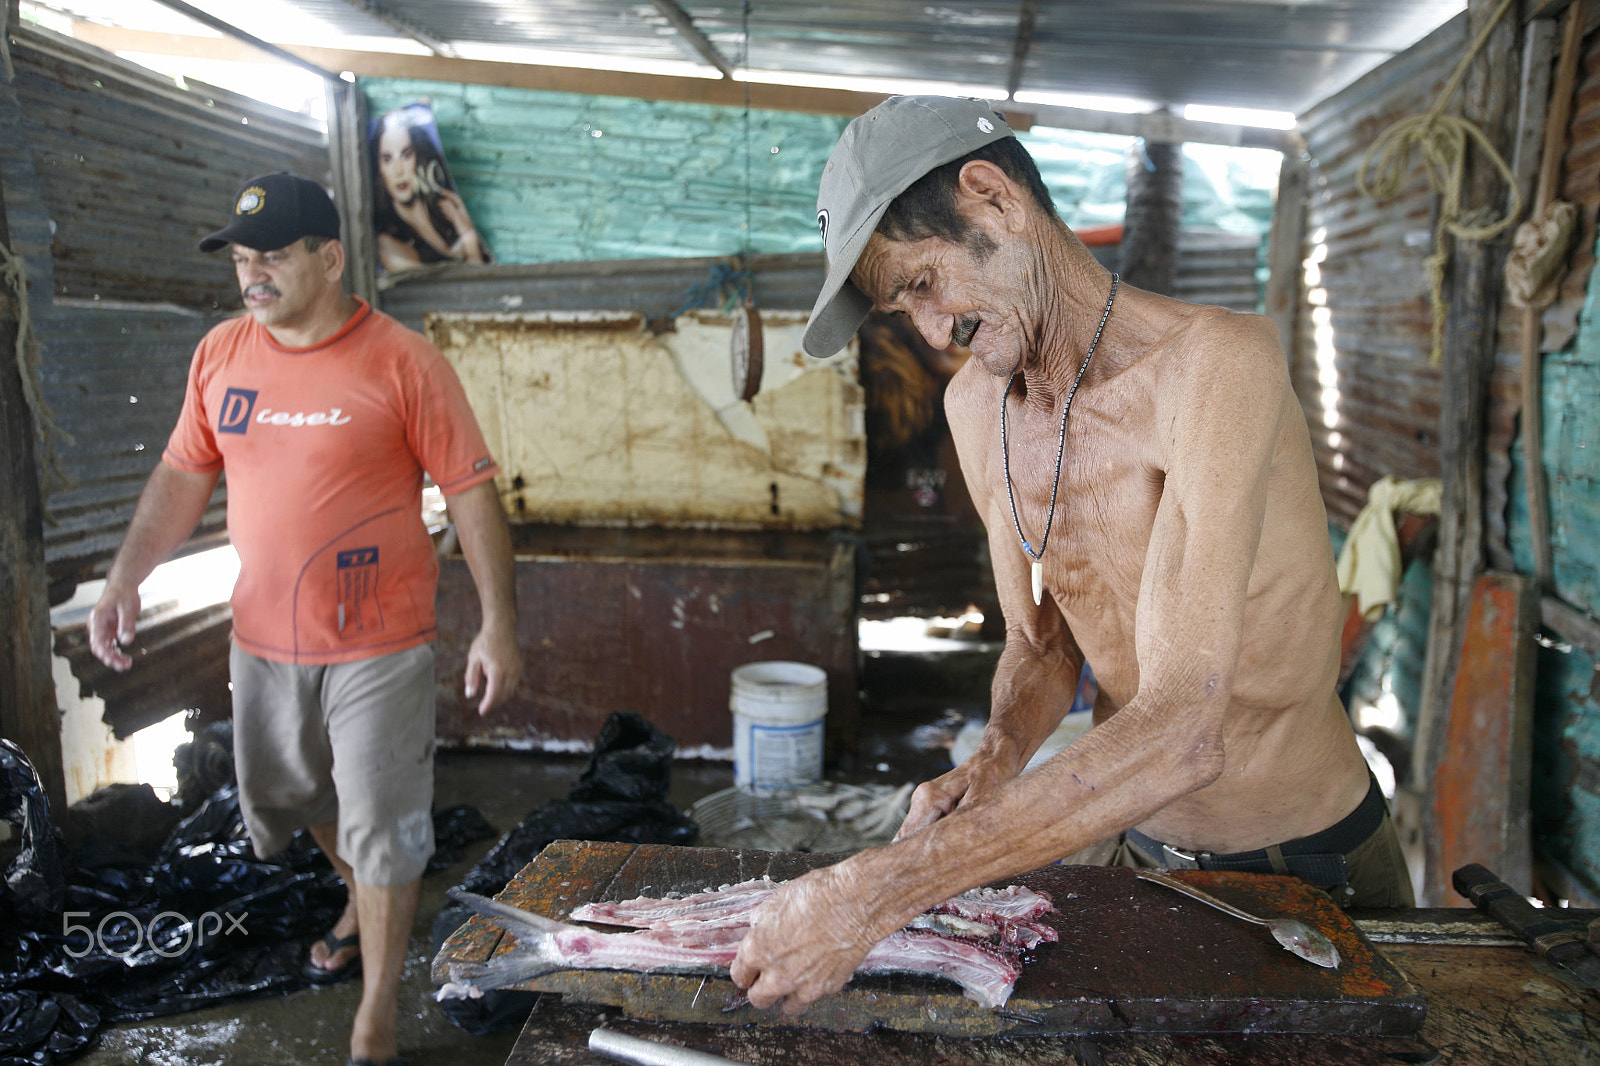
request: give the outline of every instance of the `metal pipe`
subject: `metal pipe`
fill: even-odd
[[[717,1055],[635,1037],[603,1028],[597,1028],[591,1032],[588,1044],[590,1051],[636,1066],[741,1066],[734,1061]]]

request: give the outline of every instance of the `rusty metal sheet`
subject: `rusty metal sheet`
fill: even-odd
[[[1337,971],[1313,966],[1285,951],[1262,929],[1138,879],[1130,869],[1056,865],[1011,880],[1052,895],[1059,911],[1049,919],[1062,938],[1024,958],[1024,970],[1004,1010],[978,1008],[947,981],[904,975],[862,977],[794,1019],[740,1005],[741,994],[727,978],[578,971],[552,974],[520,987],[623,1008],[633,1018],[863,1032],[877,1028],[965,1037],[1035,1036],[1117,1032],[1300,1032],[1400,1036],[1418,1030],[1426,1005],[1410,983],[1330,900],[1293,878],[1187,870],[1178,875],[1259,916],[1297,916],[1327,933],[1345,960]],[[693,892],[766,874],[781,881],[828,862],[824,856],[563,841],[553,844],[506,886],[499,899],[560,919],[588,901]],[[515,943],[476,917],[446,942],[434,964],[435,981],[448,980],[450,962],[480,960]]]
[[[1432,831],[1427,834],[1429,896],[1445,904],[1471,905],[1450,887],[1451,872],[1468,863],[1483,863],[1525,894],[1531,891],[1530,781],[1535,662],[1532,636],[1536,626],[1538,593],[1531,579],[1519,574],[1487,573],[1477,579],[1471,603],[1433,792]]]
[[[783,544],[784,555],[763,557],[757,540],[727,552],[729,535],[679,533],[680,555],[659,556],[650,545],[663,546],[648,531],[584,531],[589,550],[518,557],[515,571],[519,606],[517,631],[525,662],[522,683],[508,703],[485,718],[461,694],[467,649],[479,626],[480,608],[469,570],[459,557],[443,560],[438,591],[438,735],[445,746],[544,747],[590,744],[612,711],[635,710],[675,739],[680,753],[727,758],[733,739],[728,693],[732,668],[757,660],[795,660],[813,664],[828,672],[827,745],[832,756],[853,742],[857,711],[853,549],[824,535],[791,535]]]
[[[500,468],[496,483],[513,521],[746,529],[833,529],[859,526],[866,451],[862,403],[854,345],[830,360],[812,360],[799,350],[805,316],[797,312],[763,312],[764,352],[760,392],[749,402],[734,394],[728,352],[734,322],[724,314],[696,311],[679,316],[672,331],[654,334],[638,312],[568,311],[525,314],[429,314],[425,330],[455,367]]]

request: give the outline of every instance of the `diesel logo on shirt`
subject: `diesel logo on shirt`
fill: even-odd
[[[258,391],[234,388],[228,388],[224,396],[216,430],[220,433],[246,434],[252,412],[256,402]]]
[[[275,411],[265,407],[253,420],[258,423],[279,426],[310,426],[325,425],[338,426],[351,422],[351,417],[343,413],[342,408],[335,407],[327,411],[289,413],[285,411]]]

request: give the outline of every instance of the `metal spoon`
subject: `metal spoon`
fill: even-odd
[[[1337,968],[1341,960],[1337,949],[1325,935],[1300,920],[1292,918],[1265,919],[1252,915],[1160,870],[1140,869],[1135,871],[1138,878],[1163,885],[1233,916],[1252,923],[1265,926],[1281,946],[1300,957],[1316,965],[1328,968]]]

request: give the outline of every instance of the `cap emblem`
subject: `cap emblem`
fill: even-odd
[[[824,244],[826,244],[830,217],[827,209],[818,210],[817,219],[819,231]]]
[[[249,215],[257,213],[264,205],[266,191],[258,186],[251,186],[241,193],[234,213],[241,215]]]
[[[976,124],[978,129],[984,134],[988,134],[993,132],[995,128],[992,122],[986,117],[980,116],[977,120]]]

